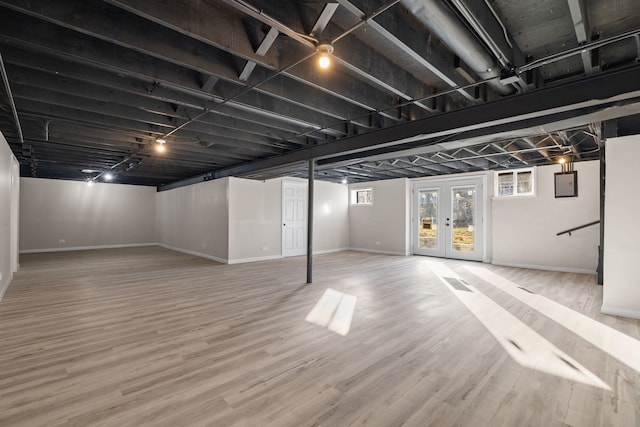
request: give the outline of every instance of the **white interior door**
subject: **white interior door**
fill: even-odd
[[[282,245],[284,257],[306,255],[307,237],[307,185],[304,183],[291,182],[283,181],[283,224]]]
[[[448,181],[416,182],[413,187],[413,254],[450,258],[476,260],[483,260],[483,186],[482,177],[462,180]]]

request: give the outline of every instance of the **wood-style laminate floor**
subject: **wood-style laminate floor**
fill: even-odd
[[[313,286],[305,285],[305,257],[237,265],[225,265],[156,247],[22,255],[21,268],[0,305],[0,426],[165,426],[403,426],[640,426],[640,373],[603,349],[572,332],[582,314],[639,341],[640,322],[599,314],[602,290],[592,276],[497,267],[483,264],[415,257],[397,257],[349,252],[315,256]],[[512,324],[524,325],[548,341],[570,374],[584,368],[608,386],[609,390],[545,372],[542,365],[527,367],[510,355],[493,328],[510,330]],[[348,334],[344,336],[304,320],[328,288],[357,298]],[[560,303],[578,316],[578,321],[567,318],[566,327],[470,271],[469,267],[483,268],[513,282],[528,294]],[[436,265],[463,279],[455,290],[433,272]],[[509,342],[525,355],[530,333],[519,333]],[[495,313],[513,317],[512,321],[495,324]],[[477,305],[466,297],[482,298]]]

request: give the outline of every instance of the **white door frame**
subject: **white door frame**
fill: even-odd
[[[308,195],[308,185],[306,182],[282,180],[282,256],[285,257],[306,255],[307,249],[307,221],[308,215],[307,211],[308,207],[307,201]],[[286,194],[289,187],[298,193],[297,189],[304,192],[304,200],[302,204],[293,208],[294,215],[298,216],[302,211],[302,215],[293,223],[287,220],[287,205],[286,207],[287,198]],[[287,250],[287,235],[293,239],[295,248],[291,250]]]
[[[20,181],[19,164],[17,161],[12,162],[10,198],[11,198],[10,228],[11,239],[11,268],[12,272],[17,272],[19,268],[19,205],[20,201],[19,194]]]
[[[413,254],[431,256],[482,261],[485,259],[485,245],[486,223],[485,219],[486,188],[486,176],[469,176],[460,178],[419,180],[412,182],[411,197],[412,214],[411,225],[411,238]],[[451,232],[452,228],[446,225],[445,218],[451,218],[452,205],[451,200],[451,190],[456,187],[476,185],[476,195],[474,211],[474,220],[477,231],[474,236],[475,247],[473,252],[455,251],[451,239]],[[436,249],[419,249],[419,217],[419,212],[418,191],[432,189],[439,191],[438,212],[438,225],[439,229],[438,236],[438,244]]]

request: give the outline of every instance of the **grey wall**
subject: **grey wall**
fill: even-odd
[[[79,248],[149,244],[156,243],[155,228],[156,211],[155,206],[156,188],[152,187],[99,183],[89,186],[84,182],[30,178],[21,178],[20,213],[20,250],[24,252],[60,250]]]
[[[1,300],[12,279],[14,273],[17,269],[17,236],[18,220],[17,216],[18,210],[19,175],[17,161],[13,155],[3,135],[0,132],[0,298]]]
[[[578,197],[566,198],[554,198],[554,173],[561,170],[560,165],[543,166],[536,169],[536,177],[537,193],[535,197],[493,198],[492,202],[493,234],[493,264],[574,272],[595,273],[597,265],[597,249],[599,241],[599,228],[595,226],[583,229],[569,235],[555,236],[558,232],[599,219],[599,161],[575,163],[575,169],[578,173]]]
[[[234,263],[265,259],[279,258],[281,254],[281,239],[282,181],[278,179],[262,181],[234,178],[230,178],[229,185],[229,262]]]
[[[229,178],[219,179],[158,193],[156,197],[157,205],[157,241],[161,244],[174,249],[206,257],[222,262],[227,262],[229,255]]]
[[[349,205],[349,227],[350,245],[352,249],[399,255],[408,255],[410,250],[410,241],[409,226],[410,222],[409,191],[409,181],[405,178],[350,185],[349,191],[361,188],[373,188],[373,205]]]
[[[347,185],[319,181],[314,182],[314,237],[313,248],[315,253],[331,252],[348,249],[350,245],[349,240],[349,190]]]
[[[283,179],[259,181],[236,178],[230,178],[229,191],[229,262],[234,263],[282,257],[282,193]],[[332,252],[345,249],[349,247],[348,190],[346,185],[317,181],[314,184],[314,240],[313,245],[314,253]],[[306,184],[307,180],[301,180],[288,178],[287,181],[299,181]]]

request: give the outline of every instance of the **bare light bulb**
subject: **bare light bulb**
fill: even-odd
[[[319,66],[324,69],[328,68],[330,66],[331,62],[330,57],[329,59],[328,55],[321,55],[319,61]]]
[[[113,175],[110,173],[105,173],[103,177],[105,181],[111,181],[113,179]]]
[[[156,151],[160,152],[161,153],[165,152],[165,148],[164,144],[160,143],[159,143],[157,144],[156,145]]]
[[[94,184],[93,180],[88,180],[87,183],[88,186],[93,186]]]
[[[561,164],[565,164],[566,163],[566,159],[563,157],[562,156],[559,160],[560,165]]]
[[[331,61],[330,56],[333,53],[334,49],[331,43],[321,43],[316,47],[317,51],[320,55],[318,63],[321,68],[326,69],[331,65]]]

